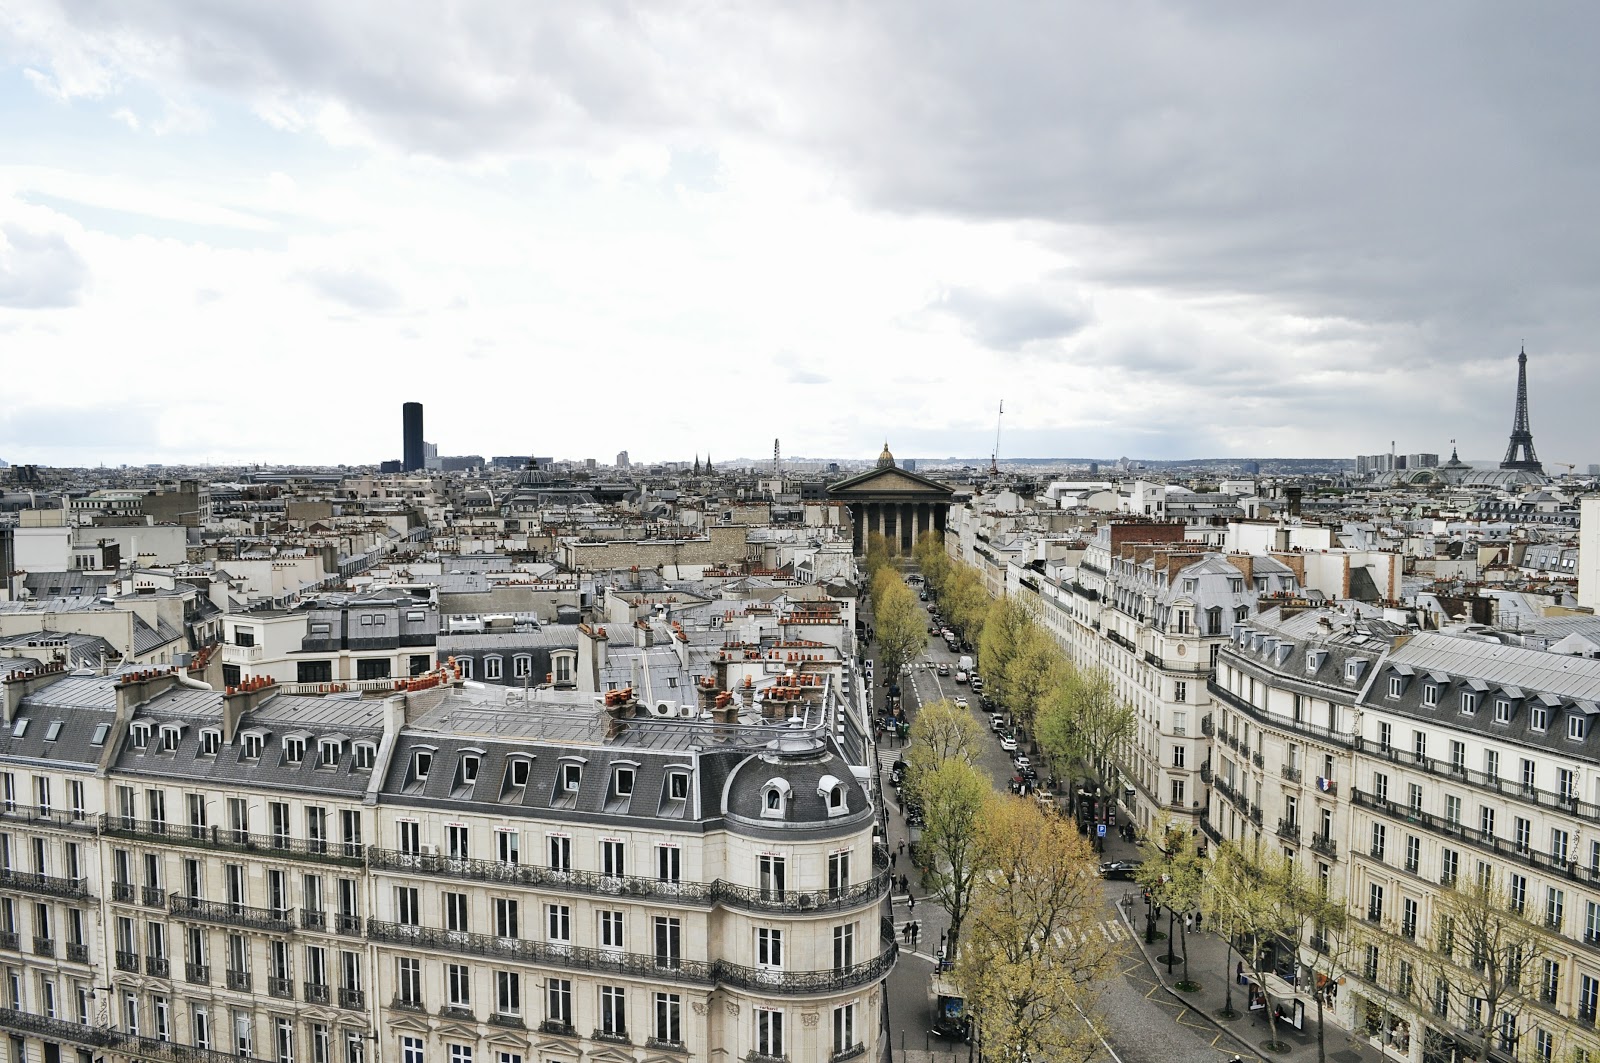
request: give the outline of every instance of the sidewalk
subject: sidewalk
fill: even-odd
[[[1146,912],[1141,889],[1135,882],[1108,884],[1107,892],[1132,935],[1133,946],[1147,971],[1130,972],[1128,980],[1148,983],[1150,998],[1163,997],[1170,1001],[1180,1024],[1210,1029],[1222,1035],[1216,1047],[1235,1050],[1245,1060],[1275,1060],[1293,1063],[1316,1063],[1318,1058],[1316,1009],[1309,993],[1299,994],[1305,1006],[1302,1030],[1286,1019],[1278,1020],[1277,1039],[1290,1047],[1285,1051],[1269,1052],[1263,1047],[1271,1038],[1271,1029],[1263,1010],[1248,1012],[1249,989],[1236,981],[1238,958],[1220,935],[1208,931],[1187,933],[1188,977],[1201,986],[1197,992],[1179,992],[1175,987],[1184,977],[1181,917],[1175,924],[1180,952],[1169,976],[1165,961],[1167,941],[1163,938],[1146,946],[1144,939]],[[1393,1055],[1386,1057],[1368,1040],[1332,1022],[1334,1007],[1328,1007],[1325,1046],[1328,1063],[1394,1063]],[[1139,859],[1138,845],[1109,838],[1104,859]],[[1227,1021],[1219,1017],[1230,998],[1238,1017]],[[1157,922],[1157,930],[1164,935],[1169,927],[1165,912]],[[1274,995],[1273,1002],[1292,1010],[1293,1002]],[[1279,981],[1274,988],[1282,990],[1288,988]]]

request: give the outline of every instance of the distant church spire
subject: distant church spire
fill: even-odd
[[[713,471],[712,462],[708,451],[708,454],[705,463],[704,470],[705,474],[710,475]]]
[[[1543,474],[1542,466],[1535,454],[1529,421],[1526,373],[1527,357],[1524,346],[1518,357],[1518,380],[1513,429],[1511,433],[1507,452],[1499,467],[1503,470],[1517,470]]]
[[[698,476],[701,472],[701,468],[698,456],[696,453],[693,469],[693,474]]]

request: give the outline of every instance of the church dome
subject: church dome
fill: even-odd
[[[883,449],[878,459],[877,464],[877,468],[891,468],[895,467],[895,460],[888,446],[886,440]]]

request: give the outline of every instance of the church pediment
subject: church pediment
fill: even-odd
[[[854,498],[900,495],[928,500],[932,497],[947,499],[954,493],[952,488],[897,468],[879,468],[831,485],[827,491],[831,498],[846,500]]]

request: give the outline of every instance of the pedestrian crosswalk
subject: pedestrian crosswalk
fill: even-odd
[[[1111,918],[1091,924],[1081,931],[1075,932],[1062,927],[1056,930],[1054,936],[1057,947],[1065,948],[1081,946],[1086,943],[1086,939],[1103,938],[1106,942],[1114,944],[1126,938],[1128,933],[1121,921],[1115,918]]]
[[[880,746],[877,752],[880,769],[885,770],[891,770],[902,754],[902,750],[898,748],[888,748]]]

